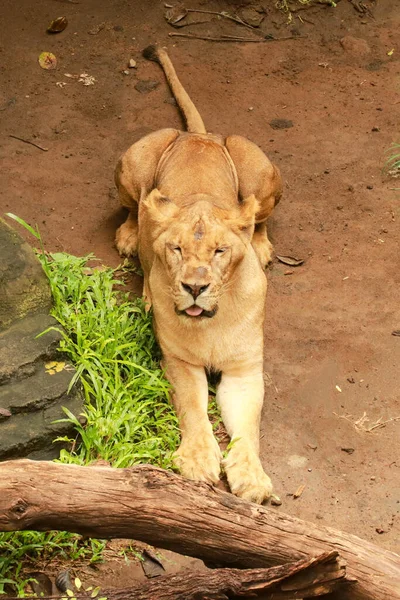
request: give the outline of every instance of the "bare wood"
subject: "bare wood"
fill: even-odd
[[[106,467],[83,467],[25,460],[0,462],[0,531],[8,531],[32,529],[43,531],[56,529],[76,532],[99,538],[131,538],[223,565],[247,568],[262,568],[317,556],[325,551],[336,550],[346,560],[348,577],[358,580],[349,592],[341,591],[341,600],[400,600],[400,556],[351,535],[302,521],[274,510],[249,503],[202,483],[192,482],[172,473],[153,467],[144,465],[129,469],[114,469]]]

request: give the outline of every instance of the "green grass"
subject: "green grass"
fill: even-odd
[[[49,254],[45,252],[38,231],[13,215],[9,215],[31,232],[38,241],[41,248],[38,255],[51,286],[54,300],[53,315],[64,329],[60,349],[77,370],[73,383],[81,386],[85,402],[82,415],[73,415],[65,410],[65,419],[74,425],[75,433],[72,439],[66,440],[69,450],[61,450],[59,461],[63,463],[86,464],[99,459],[107,460],[115,467],[127,467],[141,463],[150,463],[168,469],[173,469],[172,455],[180,442],[176,416],[168,401],[169,385],[162,373],[159,353],[152,329],[151,316],[146,313],[141,299],[129,297],[128,293],[115,289],[124,285],[124,270],[93,266],[95,260],[93,256],[81,258],[62,253]],[[38,559],[58,557],[73,560],[100,561],[106,542],[97,540],[87,540],[78,535],[66,533],[17,532],[13,533],[0,533],[0,594],[10,590],[20,596],[24,595],[27,582],[24,574],[26,565]]]

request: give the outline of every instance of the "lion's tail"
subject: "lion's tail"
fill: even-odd
[[[159,47],[153,45],[146,47],[143,51],[143,55],[146,59],[155,61],[159,63],[163,69],[170,87],[179,107],[185,119],[188,132],[195,133],[207,133],[202,119],[194,104],[180,82],[172,63],[166,51]]]

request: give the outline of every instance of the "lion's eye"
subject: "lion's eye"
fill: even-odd
[[[215,254],[221,254],[225,252],[226,252],[227,248],[223,247],[222,247],[215,249]]]
[[[175,246],[174,248],[173,246],[173,250],[178,253],[181,254],[182,252],[180,247],[179,246]]]

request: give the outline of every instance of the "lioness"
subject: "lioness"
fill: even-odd
[[[180,423],[182,442],[174,458],[181,473],[188,478],[214,483],[218,481],[222,463],[233,494],[260,504],[271,495],[272,485],[259,460],[259,425],[264,393],[263,372],[263,325],[267,283],[263,268],[271,258],[271,245],[267,237],[266,220],[281,196],[281,178],[278,170],[255,144],[243,137],[234,135],[227,137],[207,133],[201,117],[179,80],[167,54],[163,49],[152,46],[144,49],[143,56],[160,64],[187,123],[187,132],[165,129],[149,134],[129,148],[118,162],[115,177],[121,203],[130,210],[126,221],[116,232],[116,247],[122,255],[139,255],[144,274],[144,298],[153,307],[155,331],[162,351],[167,376],[173,387],[173,401]],[[217,395],[223,421],[232,441],[231,450],[223,460],[207,414],[208,388],[206,372],[210,370],[222,372]]]

